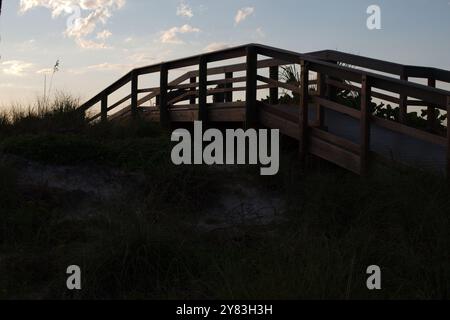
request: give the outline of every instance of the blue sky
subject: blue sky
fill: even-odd
[[[444,0],[260,0],[166,0],[162,1],[134,0],[6,0],[0,20],[0,105],[7,105],[14,101],[27,102],[42,94],[45,74],[50,78],[51,68],[59,58],[61,62],[60,70],[54,75],[53,90],[63,90],[85,99],[97,92],[133,67],[146,65],[229,46],[257,42],[302,52],[326,49],[332,49],[410,64],[434,66],[450,70],[450,0]],[[374,4],[381,7],[382,29],[369,31],[366,25],[367,7]]]

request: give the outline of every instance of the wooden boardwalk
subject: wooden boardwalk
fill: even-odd
[[[198,120],[211,123],[221,122],[226,123],[234,122],[241,123],[248,128],[260,126],[279,129],[284,134],[298,140],[301,161],[308,153],[320,157],[361,175],[367,174],[372,161],[381,160],[395,161],[415,165],[421,168],[450,173],[450,131],[437,126],[436,109],[445,114],[450,110],[450,91],[435,88],[437,81],[450,84],[450,72],[439,69],[404,65],[332,51],[325,51],[302,54],[260,45],[251,44],[243,46],[136,69],[117,81],[80,107],[80,111],[88,114],[97,107],[100,111],[90,117],[89,121],[116,121],[133,117],[139,117],[166,125],[172,122],[192,122]],[[386,102],[399,109],[399,122],[376,117],[371,113],[370,102],[376,100]],[[408,107],[421,106],[427,108],[429,131],[421,130],[410,126],[407,121]],[[301,71],[299,85],[283,82],[279,79],[280,67],[297,64]],[[351,108],[336,102],[336,95],[344,89],[360,96],[360,108]],[[296,105],[284,105],[279,103],[280,89],[298,95],[301,101]],[[154,88],[139,88],[140,78],[153,73],[159,73],[159,82]],[[110,104],[111,97],[127,84],[131,86],[130,94]],[[169,71],[188,67],[197,68],[169,81]],[[257,99],[260,90],[269,91],[269,98],[264,103]],[[427,79],[427,86],[408,81],[409,77]],[[245,63],[230,64],[228,59],[245,58]],[[242,91],[245,101],[236,101],[234,94]],[[218,66],[207,67],[213,63],[222,63]]]

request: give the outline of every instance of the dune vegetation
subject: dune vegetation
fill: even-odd
[[[87,124],[83,115],[76,112],[77,99],[62,95],[52,101],[40,102],[25,112],[13,111],[2,114],[0,121],[0,298],[53,299],[293,299],[444,299],[450,297],[450,191],[446,179],[426,172],[406,168],[379,166],[368,178],[361,178],[323,161],[311,158],[305,171],[298,164],[296,143],[283,137],[280,173],[275,177],[260,177],[258,168],[244,166],[227,169],[203,166],[175,167],[170,160],[170,132],[154,124],[138,120],[120,124],[109,123]],[[278,195],[284,204],[276,209],[281,218],[264,223],[237,223],[204,231],[198,228],[198,221],[208,215],[220,195],[230,192],[229,184],[257,187],[258,193]],[[109,195],[83,190],[83,180],[92,177],[104,171],[105,181],[98,184],[106,190],[113,181],[121,190]],[[78,264],[82,270],[82,291],[71,292],[66,289],[66,268]],[[382,268],[382,291],[368,291],[366,267],[376,264]],[[57,182],[73,171],[80,189]]]

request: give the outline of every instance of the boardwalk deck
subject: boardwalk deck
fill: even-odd
[[[192,122],[198,120],[209,122],[239,122],[248,127],[259,126],[280,129],[281,133],[299,140],[300,153],[303,157],[307,152],[323,158],[358,174],[366,175],[374,155],[390,160],[450,174],[450,130],[443,136],[432,111],[438,109],[445,114],[450,110],[450,91],[435,88],[436,80],[450,85],[450,72],[440,69],[402,65],[389,62],[332,51],[325,51],[303,54],[260,45],[251,44],[243,46],[136,69],[117,81],[80,107],[80,111],[85,113],[101,102],[101,112],[91,117],[91,121],[113,121],[131,117],[141,117],[149,121],[161,122],[164,126],[169,122]],[[375,98],[397,106],[400,111],[400,122],[379,118],[371,114],[371,102]],[[405,121],[409,106],[422,106],[429,109],[428,132],[412,127]],[[280,81],[277,72],[281,66],[299,64],[301,72],[301,83],[297,85]],[[360,108],[351,108],[337,103],[335,97],[341,90],[348,90],[359,96]],[[139,77],[150,73],[160,73],[160,86],[152,88],[139,88]],[[300,105],[284,105],[278,103],[279,89],[286,90],[300,97]],[[122,87],[131,82],[131,94],[111,105],[108,100],[110,96]],[[168,71],[195,65],[198,70],[188,72],[169,82]],[[259,90],[270,89],[270,102],[264,103],[257,100]],[[422,85],[408,81],[409,77],[426,78],[429,86]],[[229,65],[227,59],[245,57],[246,63]],[[245,101],[234,101],[232,93],[244,91]],[[208,68],[208,63],[221,61],[226,65]],[[114,114],[113,109],[124,106],[128,101],[132,103]],[[257,73],[266,68],[269,78]],[[153,100],[156,106],[143,106]],[[339,65],[340,63],[351,64],[352,68]],[[217,79],[216,75],[223,75],[224,79]],[[380,75],[380,71],[393,76]],[[245,86],[235,85],[244,82]],[[450,123],[448,118],[445,130]],[[241,72],[246,72],[246,76],[242,76]]]

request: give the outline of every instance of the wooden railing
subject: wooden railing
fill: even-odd
[[[369,165],[370,145],[370,128],[373,124],[420,139],[443,146],[450,150],[450,129],[445,136],[432,131],[428,132],[410,126],[406,120],[408,106],[424,106],[428,108],[430,128],[434,128],[436,120],[434,117],[436,109],[446,112],[450,111],[450,91],[435,88],[437,80],[450,84],[450,72],[438,69],[403,65],[334,51],[325,51],[303,54],[257,44],[247,45],[135,69],[130,72],[81,106],[79,111],[86,112],[100,102],[101,112],[89,119],[107,121],[109,112],[129,101],[130,105],[114,116],[129,113],[134,117],[139,117],[139,106],[155,98],[161,123],[166,126],[170,120],[170,110],[172,106],[183,101],[189,101],[189,107],[198,109],[198,120],[208,121],[208,96],[212,96],[225,106],[233,103],[233,92],[245,91],[245,122],[247,127],[254,127],[258,122],[258,90],[269,89],[270,104],[277,105],[280,88],[296,93],[300,96],[299,117],[298,121],[300,146],[300,153],[303,159],[308,152],[309,127],[308,120],[308,111],[311,101],[318,106],[317,119],[319,129],[323,123],[324,110],[329,109],[348,115],[360,121],[360,144],[357,155],[361,158],[360,173],[365,174]],[[400,122],[380,118],[373,115],[369,109],[373,97],[400,105]],[[332,92],[343,89],[359,92],[361,99],[361,108],[355,109],[336,103]],[[300,65],[301,70],[300,85],[279,81],[279,67],[293,64]],[[159,86],[152,88],[139,88],[139,77],[153,73],[159,74]],[[108,99],[111,94],[128,84],[132,84],[130,94],[109,106]],[[208,63],[243,57],[247,60],[244,63],[208,68]],[[193,66],[199,69],[187,72],[169,83],[168,71]],[[428,86],[408,81],[409,78],[428,78]],[[208,76],[224,74],[224,79],[208,81]],[[258,69],[268,69],[268,77],[258,75]],[[450,151],[447,154],[448,172],[450,172]],[[245,72],[245,76],[234,76],[240,72]],[[241,86],[233,86],[237,83],[246,83]],[[447,127],[450,127],[450,119],[447,119]],[[146,94],[139,100],[139,94]],[[315,129],[318,136],[323,134]],[[260,61],[257,56],[265,56]]]

